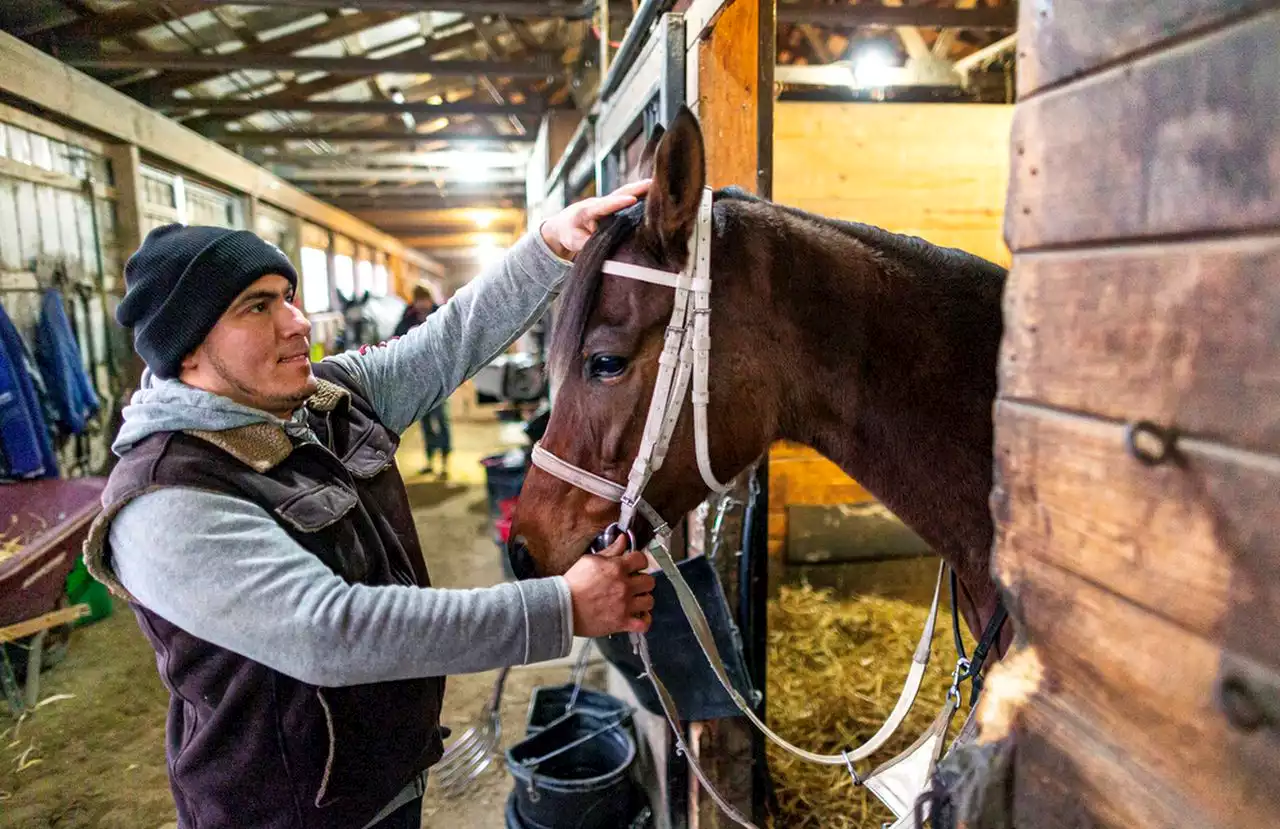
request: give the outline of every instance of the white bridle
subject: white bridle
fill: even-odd
[[[899,816],[893,827],[905,827],[913,817],[914,798],[925,788],[960,696],[952,692],[938,718],[913,746],[863,778],[857,776],[852,763],[869,757],[892,736],[909,712],[919,691],[929,658],[942,580],[941,566],[928,619],[916,649],[904,687],[889,718],[872,737],[856,749],[832,755],[814,753],[793,745],[770,729],[732,685],[702,609],[669,552],[670,525],[641,496],[650,479],[663,465],[691,378],[696,458],[703,480],[713,492],[724,492],[729,486],[720,483],[711,469],[707,419],[709,393],[712,191],[707,187],[703,192],[685,267],[676,273],[610,260],[603,263],[604,274],[671,287],[675,292],[673,312],[666,330],[656,380],[639,449],[624,486],[562,460],[538,444],[533,447],[532,464],[553,476],[601,498],[620,504],[620,516],[613,528],[628,533],[637,513],[652,525],[655,542],[649,550],[674,587],[682,609],[714,673],[736,706],[760,732],[780,747],[812,763],[847,766],[856,784],[866,785]],[[755,829],[752,823],[731,806],[707,780],[696,760],[684,744],[674,702],[654,671],[645,637],[632,634],[632,639],[674,732],[678,750],[686,756],[696,777],[721,807],[738,824]]]

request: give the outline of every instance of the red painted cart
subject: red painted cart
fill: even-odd
[[[7,554],[0,562],[0,643],[33,636],[28,659],[26,704],[33,704],[38,688],[41,654],[47,632],[52,628],[66,625],[88,612],[87,606],[64,608],[67,577],[74,567],[90,525],[101,509],[101,495],[106,478],[75,478],[19,482],[0,486],[0,539],[10,546],[15,539],[19,545],[15,554]],[[11,706],[18,707],[22,701],[15,698],[12,675],[3,677]]]

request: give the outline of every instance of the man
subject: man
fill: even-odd
[[[291,302],[298,277],[287,257],[249,232],[173,225],[155,229],[126,265],[126,294],[117,312],[149,369],[112,448],[121,456],[104,493],[104,508],[84,549],[92,572],[132,604],[170,696],[166,757],[181,829],[398,829],[419,826],[425,770],[443,754],[438,719],[446,675],[563,657],[573,637],[646,630],[653,599],[643,554],[613,547],[607,556],[589,556],[566,575],[475,590],[431,590],[403,482],[393,460],[399,434],[519,335],[553,298],[568,267],[563,258],[580,250],[599,218],[631,204],[646,190],[644,183],[569,207],[517,243],[506,257],[408,335],[383,346],[309,363],[309,322]]]
[[[447,481],[449,476],[449,458],[451,451],[451,440],[448,403],[447,397],[426,414],[421,421],[426,465],[421,469],[422,474],[434,474],[434,456],[439,453],[441,459],[440,480]],[[395,337],[403,336],[426,320],[437,307],[431,294],[423,285],[415,285],[413,292],[413,301],[406,308],[393,333]]]

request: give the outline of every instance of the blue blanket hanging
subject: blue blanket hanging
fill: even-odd
[[[62,432],[68,434],[80,434],[84,432],[88,422],[100,408],[98,398],[84,369],[77,340],[68,320],[61,296],[56,290],[45,290],[41,304],[41,313],[36,332],[36,357],[57,415],[57,425]]]
[[[27,366],[25,345],[4,309],[0,305],[0,478],[19,478],[57,477],[57,464],[52,443],[33,381]]]

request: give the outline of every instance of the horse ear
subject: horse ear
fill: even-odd
[[[704,142],[696,117],[683,105],[658,144],[654,158],[653,182],[646,199],[644,231],[668,259],[683,258],[684,249],[696,221],[706,177]]]
[[[655,125],[653,130],[641,154],[637,168],[636,175],[637,180],[652,177],[654,168],[654,158],[659,144],[665,132],[664,128],[660,125]]]

